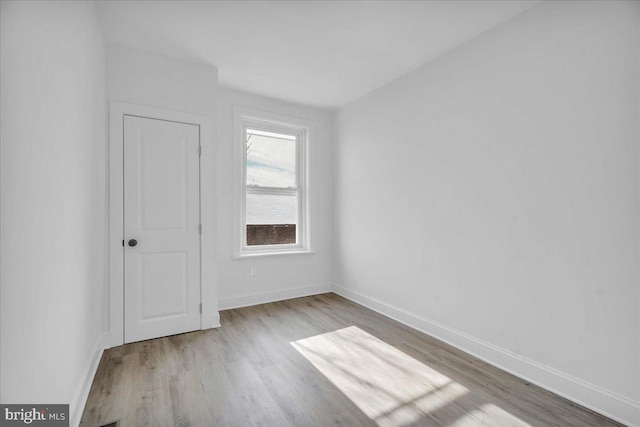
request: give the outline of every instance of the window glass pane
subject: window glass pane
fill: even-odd
[[[246,201],[247,245],[296,244],[296,229],[298,221],[298,200],[297,195],[285,195],[257,194],[248,192],[246,195]]]
[[[296,165],[296,136],[266,132],[247,128],[246,135],[247,154],[246,183],[249,186],[288,187],[296,187],[295,169]]]

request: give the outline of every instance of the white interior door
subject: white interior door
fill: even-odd
[[[124,115],[124,341],[127,343],[200,329],[201,296],[200,291],[200,216],[199,127],[195,125]]]

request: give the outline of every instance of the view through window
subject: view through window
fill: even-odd
[[[297,176],[297,135],[273,132],[247,127],[245,131],[246,151],[246,183],[245,188],[246,246],[275,245],[294,244],[298,243],[299,199],[300,195]]]

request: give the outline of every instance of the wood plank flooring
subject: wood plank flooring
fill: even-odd
[[[412,426],[615,426],[619,424],[491,366],[450,346],[334,294],[325,294],[221,312],[222,328],[196,332],[130,344],[106,350],[101,361],[82,417],[81,426],[96,427],[118,419],[123,426]]]

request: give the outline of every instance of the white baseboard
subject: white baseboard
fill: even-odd
[[[95,345],[90,358],[87,362],[81,378],[76,388],[76,391],[70,403],[70,427],[76,427],[79,425],[86,402],[100,361],[104,350],[109,347],[109,334],[105,333],[100,336]]]
[[[488,363],[512,374],[619,422],[636,427],[640,427],[640,403],[537,362],[434,321],[366,295],[334,284],[333,289],[335,293],[451,345]]]
[[[219,299],[219,310],[224,310],[249,306],[301,297],[331,292],[333,286],[329,283],[314,285],[302,287],[275,290],[260,292],[245,293]]]

